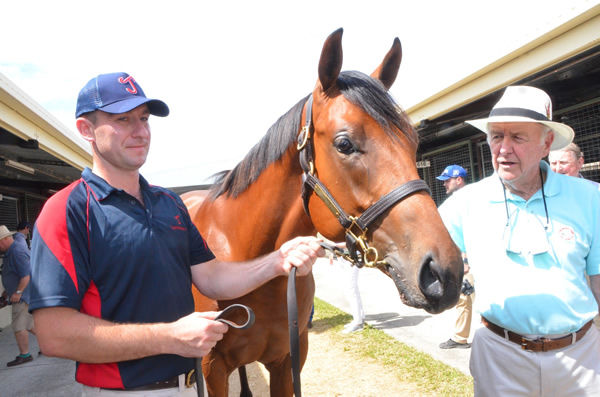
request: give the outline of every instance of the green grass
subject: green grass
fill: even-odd
[[[353,352],[362,357],[372,358],[389,370],[388,375],[395,375],[399,381],[414,383],[423,393],[438,396],[473,396],[473,383],[471,377],[454,368],[434,359],[430,356],[400,342],[382,331],[367,325],[363,331],[347,335],[340,333],[342,327],[352,319],[350,315],[315,297],[315,311],[313,323],[323,325],[327,328],[331,338],[337,342],[344,344],[344,350]]]

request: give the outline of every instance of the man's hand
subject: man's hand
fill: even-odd
[[[202,357],[208,354],[218,341],[222,340],[224,335],[228,330],[228,325],[214,320],[219,312],[195,312],[182,318],[173,323],[169,324],[170,332],[173,338],[173,346],[167,348],[169,353],[176,354],[185,357]]]
[[[281,257],[282,262],[281,264],[283,272],[287,274],[291,271],[292,267],[296,267],[297,276],[303,276],[309,274],[316,259],[320,256],[324,256],[325,252],[320,244],[320,240],[315,237],[297,237],[283,244],[278,251]]]
[[[11,303],[18,303],[21,299],[22,294],[19,294],[15,292],[11,295],[10,300]]]

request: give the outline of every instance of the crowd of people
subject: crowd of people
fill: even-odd
[[[228,332],[228,326],[215,320],[216,312],[194,313],[191,285],[213,299],[229,299],[240,296],[295,267],[301,277],[309,273],[316,259],[324,254],[317,238],[309,236],[293,239],[271,254],[238,265],[236,273],[226,272],[196,229],[178,196],[163,188],[151,185],[139,173],[150,147],[150,115],[166,117],[170,108],[161,100],[147,98],[138,82],[126,73],[113,73],[95,76],[80,90],[75,117],[78,132],[92,146],[93,166],[84,170],[81,179],[49,198],[33,229],[24,221],[17,232],[0,225],[0,251],[5,252],[2,277],[7,298],[12,305],[12,326],[20,354],[6,365],[11,367],[33,361],[28,345],[29,332],[36,335],[43,354],[77,361],[76,380],[83,385],[84,395],[118,395],[124,391],[148,393],[170,391],[170,395],[193,395],[197,393],[186,379],[194,367],[193,357],[202,357]],[[440,348],[470,348],[470,366],[476,396],[600,395],[600,332],[591,325],[600,304],[600,191],[597,183],[582,179],[583,153],[573,142],[574,132],[568,125],[552,121],[552,103],[545,91],[529,86],[509,86],[485,119],[467,121],[485,133],[492,155],[493,175],[467,185],[467,172],[461,165],[451,164],[436,178],[443,182],[448,197],[438,208],[448,232],[463,254],[466,271],[453,334]],[[343,332],[361,331],[365,320],[358,288],[358,267],[352,266],[349,275],[349,292],[354,319]],[[471,322],[477,312],[483,325],[470,337]],[[154,255],[156,245],[164,248],[161,256]],[[31,255],[28,237],[31,231]]]

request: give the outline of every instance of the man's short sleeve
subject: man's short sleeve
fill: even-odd
[[[80,182],[75,182],[56,194],[48,200],[36,222],[32,238],[30,310],[46,307],[64,306],[79,310],[81,306],[81,300],[88,288],[91,277],[89,273],[89,247],[87,223],[87,197],[85,188]]]
[[[589,203],[589,207],[592,211],[591,219],[593,220],[592,225],[592,233],[590,250],[586,259],[587,264],[586,269],[587,274],[591,276],[600,274],[600,191],[596,191],[592,203]]]

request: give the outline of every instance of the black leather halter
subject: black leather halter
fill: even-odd
[[[305,211],[310,216],[308,204],[311,193],[315,193],[336,217],[345,231],[345,237],[348,253],[346,258],[359,267],[366,266],[372,267],[385,264],[384,260],[379,261],[379,255],[375,247],[369,246],[367,240],[367,231],[372,222],[397,203],[415,192],[424,191],[431,195],[431,191],[426,183],[420,179],[409,181],[387,193],[358,217],[347,214],[333,197],[324,184],[315,176],[314,159],[314,149],[311,139],[311,134],[314,129],[312,121],[312,110],[313,98],[311,94],[306,103],[306,122],[298,136],[298,148],[300,155],[300,163],[303,170],[303,184],[302,195]]]

